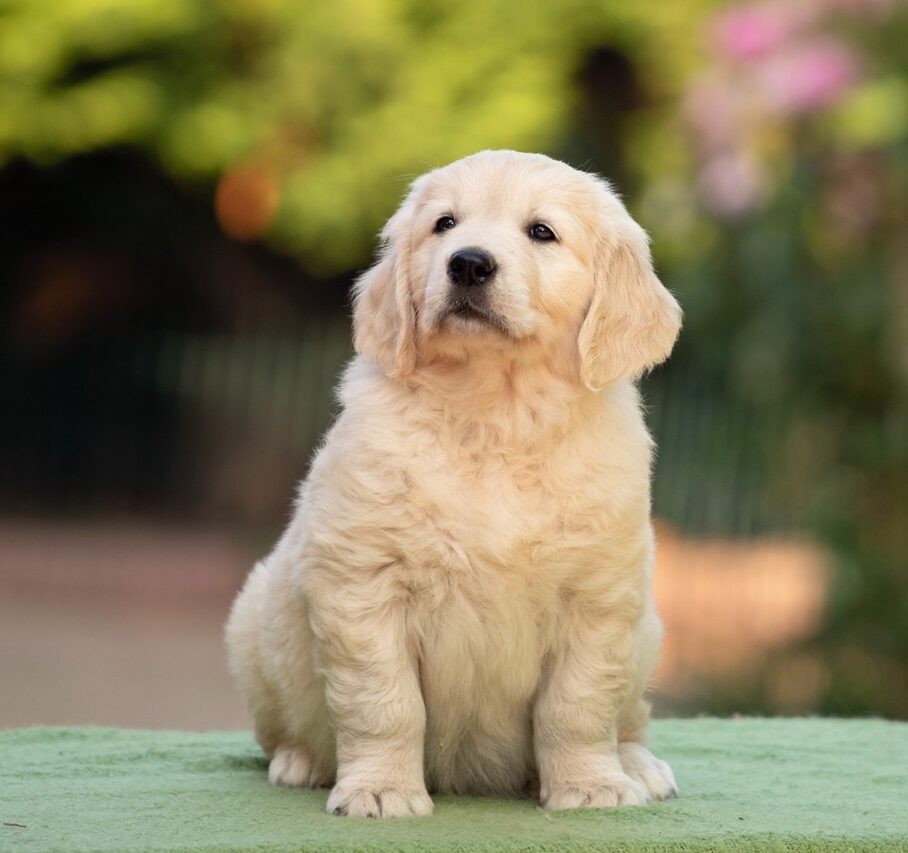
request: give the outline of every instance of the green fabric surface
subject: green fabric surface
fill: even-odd
[[[92,728],[38,728],[0,732],[0,851],[277,851],[456,850],[460,851],[719,850],[908,850],[908,724],[871,720],[779,719],[700,719],[654,721],[650,735],[655,753],[672,764],[683,795],[678,799],[650,806],[603,811],[543,812],[534,802],[438,796],[433,817],[378,821],[333,817],[324,812],[327,790],[307,791],[274,788],[266,782],[266,762],[249,734],[239,733],[200,734]]]

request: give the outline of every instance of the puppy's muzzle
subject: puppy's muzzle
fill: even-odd
[[[448,263],[448,277],[453,284],[462,287],[477,287],[485,285],[491,281],[497,269],[497,264],[492,255],[481,249],[474,247],[467,247],[459,250],[452,254]]]

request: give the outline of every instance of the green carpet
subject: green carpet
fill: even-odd
[[[652,725],[653,750],[672,764],[683,794],[679,799],[648,807],[546,814],[532,802],[439,796],[434,817],[391,821],[349,820],[325,814],[326,791],[279,790],[266,783],[264,759],[248,734],[200,734],[85,728],[40,728],[0,732],[0,850],[5,851],[278,851],[455,850],[459,851],[720,850],[908,850],[908,724],[871,720],[849,721],[808,719],[660,720]]]

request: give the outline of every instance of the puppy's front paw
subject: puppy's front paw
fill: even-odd
[[[615,774],[607,778],[588,783],[556,785],[547,790],[543,789],[541,797],[541,805],[547,810],[560,810],[580,808],[608,808],[632,805],[644,805],[649,801],[645,787],[624,774]]]
[[[657,800],[663,800],[676,796],[679,792],[670,766],[664,761],[658,759],[645,747],[638,743],[632,742],[626,742],[618,744],[618,754],[623,769],[628,776],[647,790],[651,798]]]
[[[337,783],[328,798],[326,809],[329,813],[343,816],[377,818],[422,816],[432,814],[433,804],[425,789],[410,789],[380,784],[370,785]]]
[[[269,782],[277,786],[316,788],[324,784],[328,781],[313,763],[307,751],[299,745],[282,744],[276,750],[269,764],[268,773]]]

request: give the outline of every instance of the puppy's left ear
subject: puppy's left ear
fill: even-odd
[[[610,205],[618,207],[608,213],[607,235],[599,241],[594,262],[594,291],[592,301],[578,337],[581,379],[588,388],[596,390],[621,377],[639,377],[642,373],[664,361],[670,353],[681,328],[682,312],[676,300],[654,274],[647,234],[625,211],[620,201],[610,195]]]
[[[354,286],[353,341],[356,352],[379,365],[389,377],[406,376],[415,369],[417,360],[416,337],[416,315],[410,278],[410,263],[412,232],[411,228],[414,192],[412,187],[407,197],[382,230],[380,237],[382,246],[379,260],[357,280]]]

